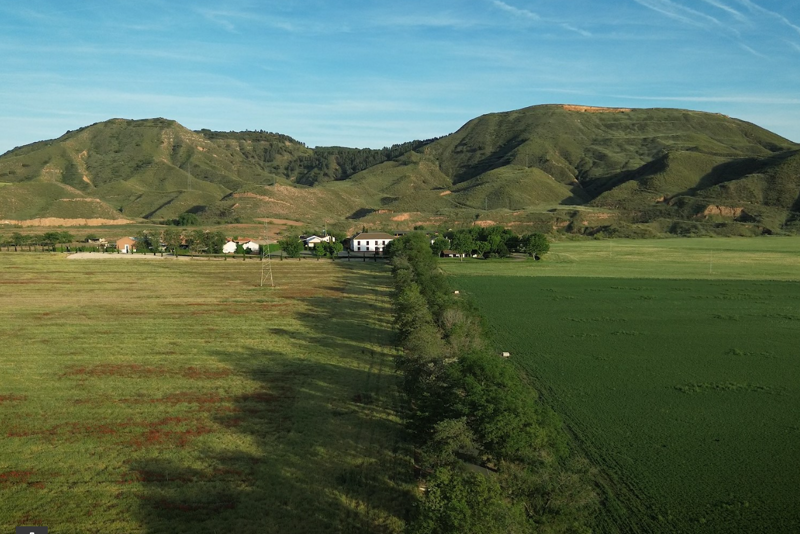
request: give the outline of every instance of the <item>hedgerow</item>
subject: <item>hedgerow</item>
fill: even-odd
[[[468,300],[454,294],[438,267],[427,236],[413,233],[394,241],[391,250],[395,285],[394,302],[398,341],[404,352],[397,363],[404,377],[404,390],[409,406],[408,427],[416,448],[421,487],[425,488],[417,513],[409,528],[411,533],[590,532],[588,525],[598,500],[590,484],[588,464],[570,455],[567,438],[558,417],[539,401],[537,393],[510,363],[490,351],[483,339],[481,318]]]

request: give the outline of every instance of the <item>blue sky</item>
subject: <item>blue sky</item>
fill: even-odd
[[[0,154],[16,146],[60,136],[67,130],[116,117],[130,118],[167,117],[193,129],[266,130],[287,134],[311,146],[330,145],[373,147],[448,134],[476,115],[547,103],[637,107],[675,107],[717,112],[753,122],[800,142],[800,3],[795,0],[597,0],[349,1],[345,7],[330,1],[163,0],[28,0],[0,2]]]

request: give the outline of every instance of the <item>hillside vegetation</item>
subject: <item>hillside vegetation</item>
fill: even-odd
[[[452,134],[438,139],[408,142],[377,150],[340,147],[310,148],[288,136],[269,132],[237,132],[191,131],[169,119],[111,120],[66,133],[63,137],[14,149],[0,158],[0,219],[28,219],[56,212],[75,217],[170,219],[186,211],[199,214],[208,221],[247,221],[257,217],[287,217],[308,222],[352,221],[351,225],[393,226],[483,220],[530,225],[533,221],[579,233],[720,233],[759,234],[795,230],[800,208],[800,146],[755,125],[718,114],[672,109],[615,109],[546,105],[477,117]],[[567,216],[569,223],[559,226],[559,207],[580,208]],[[62,203],[75,197],[100,201]],[[693,225],[674,226],[675,221],[691,221]]]

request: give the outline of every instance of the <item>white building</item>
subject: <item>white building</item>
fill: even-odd
[[[303,239],[304,245],[308,248],[313,248],[317,243],[324,242],[331,242],[336,240],[331,236],[320,237],[315,235],[307,237]]]
[[[258,253],[260,249],[260,245],[256,242],[251,240],[230,240],[223,246],[222,251],[225,254],[232,254],[236,252],[239,245],[248,253]]]
[[[235,241],[228,241],[222,248],[222,252],[225,254],[232,254],[236,252],[237,246],[237,242]]]
[[[250,241],[240,242],[240,243],[245,250],[246,251],[250,253],[258,253],[260,249],[260,245],[252,240],[248,240]]]
[[[393,236],[386,233],[378,232],[362,232],[353,237],[350,242],[350,250],[354,252],[377,252],[382,253],[387,244],[391,242],[394,238]]]

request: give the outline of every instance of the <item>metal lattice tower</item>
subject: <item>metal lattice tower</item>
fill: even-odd
[[[268,280],[271,287],[274,288],[274,282],[272,270],[271,257],[269,246],[269,241],[267,227],[266,221],[264,225],[264,230],[266,253],[266,261],[264,258],[262,253],[260,285],[262,288]]]

